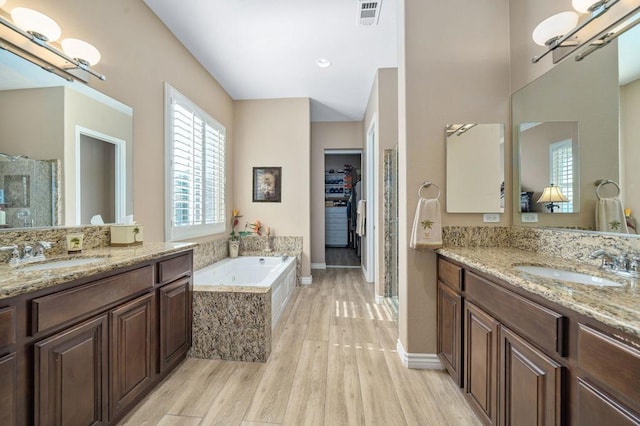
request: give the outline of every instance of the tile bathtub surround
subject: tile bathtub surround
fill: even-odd
[[[229,286],[196,286],[193,293],[193,345],[189,353],[190,358],[218,359],[251,362],[266,362],[271,352],[272,339],[271,320],[271,288],[253,288]]]
[[[267,246],[267,238],[269,238],[272,251],[283,252],[295,252],[299,251],[302,252],[303,246],[302,237],[276,236],[267,237],[265,236],[253,236],[242,237],[240,241],[240,253],[247,252],[256,252],[265,250]]]
[[[228,243],[228,238],[220,239],[203,242],[200,242],[194,250],[194,271],[222,260],[229,256]]]

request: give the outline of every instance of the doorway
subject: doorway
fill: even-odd
[[[89,224],[94,216],[99,215],[104,223],[116,223],[124,217],[126,196],[124,183],[125,157],[125,142],[119,139],[87,129],[77,127],[76,133],[76,219],[78,224]]]
[[[361,172],[362,150],[325,150],[324,166],[325,210],[325,263],[327,268],[361,268],[361,240],[357,232],[357,206],[362,194]]]

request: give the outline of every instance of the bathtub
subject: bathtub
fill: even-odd
[[[200,358],[266,362],[271,350],[271,334],[287,304],[296,285],[296,258],[292,256],[284,258],[280,256],[266,257],[242,256],[235,258],[228,258],[194,272],[193,335],[193,346],[189,356]]]

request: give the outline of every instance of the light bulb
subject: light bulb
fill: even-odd
[[[70,57],[75,59],[82,63],[93,66],[99,62],[101,57],[100,52],[92,45],[82,40],[71,38],[65,38],[61,43],[64,53]]]
[[[561,12],[546,19],[536,26],[533,32],[532,37],[535,43],[542,46],[550,45],[558,39],[573,29],[577,24],[579,19],[578,14],[572,11],[567,11],[565,12]]]
[[[11,16],[13,21],[18,27],[27,32],[44,41],[52,42],[58,39],[61,34],[61,29],[55,21],[42,13],[26,8],[18,7],[11,10]]]

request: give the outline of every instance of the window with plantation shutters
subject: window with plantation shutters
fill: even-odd
[[[166,151],[167,161],[166,194],[167,198],[166,223],[167,240],[170,241],[223,232],[225,228],[225,128],[219,123],[169,85],[166,85],[166,124],[167,130]]]
[[[573,206],[574,202],[573,161],[572,143],[570,139],[555,143],[550,144],[550,182],[559,187],[561,191],[567,198],[568,202],[559,203],[558,212],[562,212],[569,213],[574,211]]]

